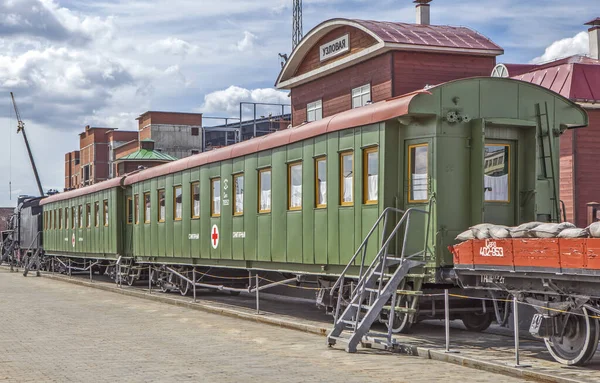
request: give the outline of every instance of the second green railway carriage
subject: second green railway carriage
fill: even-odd
[[[458,80],[352,110],[224,148],[200,154],[88,187],[44,199],[46,254],[58,256],[117,259],[120,255],[141,264],[196,266],[242,270],[273,270],[287,273],[319,276],[323,280],[334,280],[344,270],[382,212],[389,207],[404,211],[415,207],[429,212],[413,218],[406,239],[409,253],[425,249],[420,258],[424,264],[409,277],[414,288],[449,282],[447,270],[452,266],[452,256],[447,249],[458,233],[481,221],[512,226],[534,220],[559,221],[558,179],[559,137],[565,129],[587,125],[587,115],[580,107],[550,90],[531,84],[505,78],[473,78]],[[379,250],[384,233],[380,224],[367,250],[367,264]],[[348,276],[359,274],[358,258],[348,268]],[[79,212],[79,222],[74,227],[70,217],[83,208],[84,226]],[[395,255],[403,245],[398,238],[389,250]],[[97,208],[109,216],[96,223]]]

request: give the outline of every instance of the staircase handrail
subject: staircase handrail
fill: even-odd
[[[338,286],[348,270],[354,262],[359,253],[361,252],[368,242],[369,239],[383,218],[387,216],[390,211],[401,214],[405,215],[405,211],[395,208],[391,207],[387,207],[382,212],[361,244],[357,249],[355,253],[342,272],[339,277],[335,284],[330,288],[332,293]]]

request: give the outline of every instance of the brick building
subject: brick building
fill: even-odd
[[[291,90],[292,122],[294,127],[306,121],[313,121],[373,102],[381,101],[426,87],[455,79],[476,76],[488,76],[496,63],[496,56],[503,54],[503,49],[485,37],[469,28],[433,25],[429,24],[429,0],[417,0],[417,24],[341,19],[334,19],[323,22],[308,33],[287,60],[276,82],[276,88]]]
[[[137,118],[138,124],[138,131],[121,131],[109,128],[86,126],[84,132],[80,133],[80,149],[65,154],[65,190],[73,189],[100,182],[118,175],[118,163],[122,164],[121,174],[124,169],[136,169],[140,166],[149,167],[179,158],[186,157],[200,152],[202,147],[202,114],[148,111]],[[143,141],[152,142],[153,148],[149,150],[141,145]],[[135,153],[143,150],[145,154],[140,157],[130,156]],[[148,161],[149,152],[156,152],[151,154],[155,161]],[[129,156],[125,161],[118,161],[123,157]]]
[[[560,163],[559,167],[560,181],[560,199],[564,202],[566,219],[580,227],[588,226],[590,220],[600,220],[600,215],[588,216],[588,203],[600,203],[600,179],[597,175],[597,154],[600,143],[600,59],[599,51],[600,17],[587,23],[590,36],[589,56],[573,56],[538,65],[524,64],[499,64],[491,75],[510,77],[544,86],[581,105],[588,112],[589,126],[583,129],[569,129],[560,138]]]
[[[185,113],[152,111],[148,111],[137,117],[139,128],[139,140],[149,139],[155,141],[155,149],[176,158],[183,158],[200,152],[202,147],[202,114],[198,113]]]

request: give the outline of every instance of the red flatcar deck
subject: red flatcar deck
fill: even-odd
[[[454,257],[454,264],[456,269],[522,272],[532,272],[580,275],[600,275],[600,238],[580,238],[574,239],[552,238],[516,238],[514,239],[497,239],[471,240],[449,247]]]

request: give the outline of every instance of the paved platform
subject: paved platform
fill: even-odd
[[[96,289],[81,287],[48,278],[23,277],[19,274],[0,269],[0,382],[162,382],[166,381],[223,382],[251,381],[256,382],[367,382],[371,381],[410,382],[453,381],[460,377],[460,382],[516,382],[521,380],[427,359],[397,355],[371,350],[352,355],[326,346],[323,337],[229,317]]]

